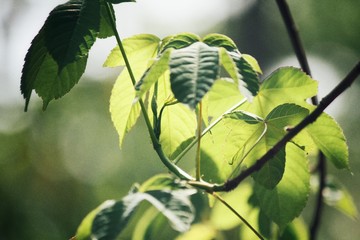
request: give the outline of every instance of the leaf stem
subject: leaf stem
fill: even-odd
[[[201,146],[201,142],[202,124],[202,103],[200,100],[199,105],[197,127],[197,139],[200,139],[197,141],[196,158],[196,180],[199,181],[201,180],[201,175],[200,162]]]
[[[196,137],[179,155],[175,158],[173,162],[176,164],[180,161],[185,154],[198,142],[201,137],[202,137],[207,133],[223,119],[223,116],[230,113],[242,105],[247,101],[246,98],[244,98],[238,103],[233,106],[226,111],[209,125],[208,127],[203,130],[200,137]]]
[[[216,193],[214,192],[211,194],[223,204],[232,212],[250,229],[259,239],[264,240],[264,239],[258,231],[243,217],[229,204],[220,196]]]
[[[239,175],[229,180],[221,185],[215,185],[213,191],[230,191],[234,189],[238,186],[240,182],[255,172],[260,170],[263,166],[279,152],[286,144],[289,141],[307,126],[316,120],[323,112],[327,106],[328,106],[356,80],[360,73],[360,61],[355,66],[349,73],[328,95],[324,97],[314,111],[305,118],[297,125],[276,144],[253,165],[239,174]]]
[[[154,148],[163,164],[173,173],[180,178],[184,180],[192,180],[193,178],[188,174],[168,159],[164,153],[152,127],[144,102],[139,98],[139,102],[144,119]],[[131,67],[121,40],[116,27],[115,19],[111,11],[111,3],[106,2],[106,6],[107,12],[109,16],[112,29],[116,38],[117,43],[120,49],[122,55],[124,59],[127,70],[131,79],[132,84],[135,86],[136,82],[134,75],[132,71]]]

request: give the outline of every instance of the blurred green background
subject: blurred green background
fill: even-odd
[[[33,94],[28,113],[23,112],[24,103],[19,90],[21,71],[24,57],[32,39],[41,27],[51,9],[65,1],[25,0],[2,0],[0,14],[0,183],[0,240],[25,239],[70,239],[83,217],[91,210],[107,199],[120,199],[134,182],[142,182],[157,173],[166,171],[154,153],[142,122],[126,137],[123,148],[119,150],[117,133],[111,122],[108,108],[112,85],[121,69],[105,69],[101,67],[107,55],[115,45],[115,39],[98,40],[90,53],[88,66],[85,74],[78,85],[62,99],[52,102],[44,113],[41,109],[41,101]],[[274,0],[216,0],[208,1],[138,0],[138,2],[116,5],[118,29],[123,38],[140,33],[153,33],[162,37],[180,32],[189,31],[202,35],[212,32],[224,33],[234,39],[242,52],[251,54],[259,61],[265,76],[280,66],[298,65]],[[314,78],[320,82],[319,92],[320,98],[333,88],[360,59],[360,0],[304,0],[300,1],[288,0],[302,37]],[[336,170],[329,164],[329,172],[337,176],[352,193],[358,208],[360,208],[360,114],[358,100],[360,93],[360,79],[355,84],[336,100],[327,111],[337,120],[342,127],[348,140],[352,173]],[[331,208],[325,207],[322,219],[319,239],[360,239],[359,221],[352,220]],[[304,214],[305,219],[310,219],[314,200],[311,197]]]

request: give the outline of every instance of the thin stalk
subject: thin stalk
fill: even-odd
[[[198,115],[197,130],[197,139],[199,139],[198,141],[196,153],[196,180],[199,181],[201,180],[201,173],[200,162],[201,146],[201,142],[202,124],[202,103],[200,100],[199,105]]]
[[[266,121],[264,124],[264,128],[260,136],[259,136],[255,142],[251,147],[243,156],[239,162],[237,166],[232,173],[231,176],[234,176],[235,172],[238,170],[241,165],[241,164],[244,160],[251,152],[262,139],[265,135],[267,131],[268,127],[267,128],[267,124]]]
[[[151,124],[144,102],[140,98],[139,102],[144,119],[154,148],[163,164],[173,173],[182,179],[187,180],[192,180],[193,178],[188,174],[169,160],[163,152],[160,144],[156,136]],[[116,38],[117,43],[120,49],[122,55],[125,62],[126,67],[133,85],[135,86],[136,82],[135,78],[133,74],[131,66],[127,57],[126,53],[119,35],[117,30],[113,15],[110,8],[111,4],[107,2],[106,5],[107,12],[109,16],[112,29]]]
[[[223,204],[232,212],[250,229],[259,239],[264,240],[264,239],[258,231],[243,217],[229,204],[222,198],[217,194],[214,192],[211,194]]]
[[[201,137],[202,137],[207,133],[223,119],[223,116],[232,112],[236,109],[242,105],[247,101],[245,97],[244,99],[230,108],[226,111],[209,125],[208,127],[203,130],[200,137],[196,137],[179,155],[175,158],[173,162],[176,164],[180,161],[185,154],[198,142]]]

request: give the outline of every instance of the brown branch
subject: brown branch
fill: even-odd
[[[289,8],[285,0],[277,0],[277,4],[281,14],[286,27],[292,44],[300,65],[304,72],[311,76],[310,68],[306,56],[305,51],[301,42],[300,36],[293,19]],[[326,161],[324,154],[319,150],[318,157],[318,163],[316,169],[319,173],[319,189],[317,195],[314,214],[310,227],[310,239],[316,239],[316,237],[320,224],[323,206],[323,195],[322,193],[325,186],[326,170]],[[314,105],[318,105],[318,101],[317,96],[312,97],[312,102]]]
[[[215,185],[213,191],[224,191],[228,192],[236,188],[239,184],[242,181],[253,173],[258,171],[282,149],[286,144],[289,141],[294,137],[302,130],[307,126],[315,121],[323,112],[327,106],[328,106],[356,80],[360,73],[360,61],[355,66],[345,78],[325,97],[321,101],[314,111],[305,118],[287,134],[274,146],[253,165],[239,174],[239,175],[227,181],[221,185]]]

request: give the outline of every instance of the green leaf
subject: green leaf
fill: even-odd
[[[101,3],[100,10],[100,28],[98,38],[105,38],[113,36],[114,34],[112,27],[112,22],[115,23],[116,23],[115,13],[112,5],[109,5],[110,9],[111,15],[110,17],[107,10],[107,4],[105,0],[100,0],[100,5]]]
[[[346,187],[341,184],[334,178],[328,178],[326,182],[326,186],[324,190],[323,191],[323,195],[325,203],[330,206],[333,207],[352,219],[357,221],[358,217],[358,211],[355,203],[350,193],[346,188]]]
[[[33,40],[26,56],[22,72],[21,83],[21,92],[26,100],[25,111],[27,108],[33,88],[44,101],[43,108],[45,109],[50,101],[61,97],[67,93],[79,80],[85,69],[89,50],[95,41],[99,31],[100,17],[100,6],[99,1],[89,1],[71,0],[64,4],[58,5],[49,15],[42,28]]]
[[[45,44],[50,54],[58,64],[60,70],[68,64],[73,62],[78,59],[83,57],[87,57],[89,50],[94,43],[99,32],[100,18],[100,5],[99,1],[89,0],[71,0],[66,3],[58,6],[51,12],[44,25],[45,33]]]
[[[194,209],[189,197],[196,192],[196,190],[184,188],[183,184],[179,183],[178,188],[173,190],[148,190],[144,192],[140,192],[135,189],[132,191],[120,201],[113,201],[107,202],[106,206],[101,208],[101,210],[97,212],[92,224],[91,237],[98,239],[114,239],[124,230],[135,211],[141,202],[145,200],[150,203],[162,213],[168,220],[173,228],[177,231],[182,232],[187,231],[190,227],[190,225],[194,219]],[[176,184],[170,183],[174,186]],[[81,233],[85,236],[87,234]]]
[[[296,218],[287,226],[282,234],[279,239],[280,240],[289,240],[287,239],[296,240],[308,240],[309,238],[308,228],[302,218]]]
[[[286,146],[287,162],[286,160],[285,171],[283,177],[279,183],[274,189],[270,190],[259,184],[255,184],[255,193],[261,208],[270,219],[279,225],[280,229],[284,229],[286,225],[299,215],[306,204],[310,188],[309,183],[310,176],[308,168],[308,162],[303,151],[295,145],[289,142]]]
[[[251,101],[253,97],[257,95],[259,90],[259,80],[258,76],[250,64],[249,65],[245,59],[241,57],[241,58],[236,54],[231,54],[231,56],[235,63],[239,74],[239,88],[241,92],[245,97]]]
[[[220,60],[222,65],[227,72],[233,80],[236,85],[240,91],[247,99],[252,100],[253,96],[255,96],[259,90],[259,81],[258,77],[256,73],[248,63],[242,58],[240,54],[226,51],[224,48],[220,48]]]
[[[115,201],[113,200],[108,200],[95,209],[88,214],[87,215],[82,221],[77,230],[76,235],[76,239],[79,240],[86,240],[90,239],[92,231],[92,228],[93,222],[98,213],[102,211],[102,210],[114,205]]]
[[[203,178],[204,179],[211,182],[222,182],[226,180],[231,176],[239,172],[239,167],[243,159],[252,148],[264,130],[264,125],[262,121],[256,124],[248,124],[247,122],[232,118],[231,115],[226,115],[223,120],[219,122],[216,126],[212,128],[211,133],[205,135],[202,139],[201,145],[202,149],[201,156],[201,163]]]
[[[125,67],[114,85],[110,99],[110,107],[111,117],[119,136],[119,143],[121,148],[125,134],[134,126],[140,114],[140,108],[138,103],[133,104],[135,97],[135,90],[129,75],[128,71]],[[132,68],[134,77],[136,81],[140,79],[143,74],[148,67],[149,61],[156,56],[159,40],[156,36],[152,35],[142,34],[124,40],[123,43],[124,47],[127,52],[130,63],[133,62],[135,63]],[[111,67],[123,65],[125,64],[118,47],[115,47],[112,51],[103,66]],[[143,51],[139,50],[140,47]]]
[[[161,127],[160,142],[162,146],[164,153],[168,156],[174,155],[174,153],[184,141],[194,136],[196,128],[196,117],[193,111],[191,111],[188,107],[181,104],[174,104],[169,106],[163,107],[168,103],[168,101],[174,98],[170,88],[169,73],[165,74],[158,80],[157,103],[158,107],[157,112],[162,113],[160,117],[162,118],[158,120],[161,121]],[[162,111],[161,109],[164,107]]]
[[[219,73],[219,59],[218,48],[210,47],[203,43],[197,42],[185,48],[172,50],[169,66],[170,64],[170,76],[171,88],[175,97],[181,102],[188,105],[190,108],[194,109],[211,87],[214,82],[218,77]]]
[[[306,106],[306,99],[316,95],[317,93],[317,82],[312,79],[299,69],[291,67],[283,67],[285,68],[280,68],[272,73],[269,77],[267,77],[261,85],[258,95],[254,97],[253,102],[248,104],[244,105],[243,109],[247,111],[251,112],[262,117],[266,116],[277,106],[286,103],[294,103],[301,106]]]
[[[217,82],[216,80],[214,84],[209,92],[208,105],[208,115],[214,119],[215,119],[221,115],[231,107],[242,100],[244,97],[240,93],[237,86],[230,80],[221,78]]]
[[[162,40],[162,43],[160,52],[164,52],[166,50],[170,48],[179,49],[187,47],[196,42],[198,42],[200,41],[200,37],[198,35],[191,33],[186,33],[181,33],[176,35],[170,36],[167,37]]]
[[[164,74],[167,69],[168,71],[168,64],[170,57],[171,50],[170,49],[161,54],[159,58],[155,60],[155,61],[150,67],[144,74],[141,78],[140,80],[135,87],[137,91],[136,95],[139,99],[140,98],[142,97],[144,93],[146,93],[155,82]]]
[[[149,66],[149,62],[155,57],[156,57],[159,46],[160,40],[157,36],[149,34],[140,34],[124,39],[122,42],[124,48],[131,66],[135,66],[144,65],[144,72]],[[104,67],[113,67],[124,66],[125,62],[118,46],[111,51],[104,64]]]
[[[348,157],[349,155],[345,137],[341,129],[334,119],[325,113],[323,113],[315,122],[309,125],[305,130],[320,150],[323,152],[327,159],[331,161],[334,165],[336,167],[340,169],[346,168],[349,169],[349,162]]]
[[[224,35],[215,33],[213,33],[205,36],[202,41],[208,45],[208,46],[219,47],[219,48],[221,47],[225,49],[230,52],[237,52],[238,54],[238,49],[236,45],[232,39]]]
[[[162,121],[161,128],[160,142],[166,155],[169,156],[173,155],[180,145],[186,140],[194,136],[194,133],[196,129],[196,118],[194,113],[189,109],[185,106],[181,104],[176,104],[165,108],[161,121]]]
[[[278,142],[285,134],[287,128],[295,126],[297,124],[304,118],[308,115],[309,111],[306,109],[301,107],[294,104],[284,104],[277,107],[271,111],[265,119],[267,123],[269,129],[265,137],[266,145],[266,149],[268,150]],[[286,157],[285,148],[283,148],[277,153],[273,159],[266,163],[262,169],[253,175],[254,178],[257,182],[270,189],[274,188],[281,179],[282,178],[285,166],[285,161]]]
[[[241,57],[244,58],[247,63],[252,67],[254,71],[260,74],[262,74],[262,71],[256,59],[252,56],[248,54],[242,54]]]
[[[140,108],[138,103],[134,104],[133,103],[135,96],[135,91],[134,87],[131,82],[129,74],[125,67],[117,79],[112,90],[110,101],[110,108],[111,118],[114,125],[118,133],[119,137],[119,146],[121,147],[125,136],[128,131],[134,126],[137,120],[140,115]],[[143,71],[143,67],[139,69],[134,69],[134,75],[137,76],[141,75]]]
[[[286,161],[285,147],[281,149],[280,149],[278,153],[262,167],[260,171],[257,172],[252,175],[256,182],[268,189],[273,189],[280,181],[282,179],[285,168],[285,159]]]

